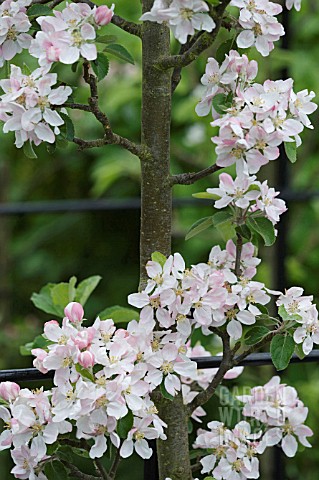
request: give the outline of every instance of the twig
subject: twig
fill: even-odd
[[[118,448],[110,469],[108,473],[110,480],[114,480],[116,475],[119,464],[121,460],[120,454],[120,450],[121,444]]]
[[[81,480],[97,480],[100,478],[104,478],[102,477],[98,477],[88,474],[84,473],[72,464],[62,459],[59,459],[64,466],[71,472],[71,475]]]
[[[228,370],[232,368],[233,362],[232,353],[230,347],[230,339],[226,331],[222,332],[221,331],[221,335],[223,343],[223,356],[222,361],[218,370],[212,381],[206,390],[204,390],[197,395],[191,403],[187,405],[188,410],[188,414],[191,415],[194,410],[198,407],[206,403],[214,394],[216,389],[221,382]]]
[[[223,0],[220,4],[215,10],[214,18],[216,25],[215,29],[211,32],[204,32],[186,52],[180,55],[175,55],[166,57],[161,59],[161,61],[157,63],[158,67],[165,70],[166,69],[178,67],[184,67],[188,65],[198,58],[199,55],[208,48],[210,47],[215,40],[222,25],[224,12],[231,0]]]
[[[100,459],[99,458],[95,458],[94,461],[94,465],[95,465],[98,472],[99,472],[100,476],[103,480],[112,480],[112,479],[105,470]]]
[[[237,233],[236,251],[235,268],[235,275],[239,278],[241,275],[241,263],[240,265],[242,251],[243,243],[243,239],[241,235]]]
[[[223,168],[215,164],[202,170],[198,172],[185,173],[181,174],[173,175],[170,180],[171,181],[171,185],[181,184],[182,185],[188,185],[192,184],[201,179],[218,171]]]

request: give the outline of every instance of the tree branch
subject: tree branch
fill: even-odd
[[[60,462],[70,471],[71,475],[81,480],[97,480],[100,478],[104,478],[102,477],[98,477],[88,474],[84,473],[72,464],[64,460],[59,458]]]
[[[237,233],[236,251],[235,268],[235,275],[239,278],[241,275],[241,266],[240,262],[241,260],[241,256],[243,244],[243,239],[241,235]]]
[[[108,473],[110,480],[114,480],[116,475],[119,464],[121,460],[120,454],[120,450],[121,444],[116,451],[116,453],[110,469]]]
[[[215,29],[211,32],[206,32],[202,33],[192,46],[184,53],[180,55],[175,55],[166,57],[161,59],[157,64],[158,67],[162,69],[179,68],[185,67],[197,59],[200,54],[212,45],[216,38],[222,25],[223,21],[224,12],[231,0],[223,0],[220,4],[215,10],[214,18],[216,25]]]
[[[230,339],[226,331],[221,331],[220,335],[222,339],[223,343],[223,356],[222,361],[218,370],[212,381],[206,390],[204,390],[197,395],[191,403],[187,405],[189,417],[195,409],[200,406],[206,403],[214,394],[216,389],[223,379],[228,370],[232,368],[233,364],[233,359],[232,352],[230,348]]]
[[[190,185],[203,178],[214,173],[223,168],[215,164],[202,170],[198,172],[195,172],[179,174],[171,176],[171,185],[181,184],[182,185]]]
[[[130,22],[117,15],[113,15],[111,22],[118,27],[127,32],[133,35],[140,37],[142,36],[142,26],[133,22]]]
[[[112,479],[107,473],[104,468],[100,459],[99,458],[95,458],[94,460],[94,464],[96,468],[98,473],[99,473],[101,478],[104,480],[112,480]]]

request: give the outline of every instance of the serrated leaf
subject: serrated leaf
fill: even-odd
[[[27,141],[29,142],[24,143],[23,148],[23,152],[24,154],[27,158],[34,159],[38,158],[33,148],[31,141]]]
[[[220,196],[206,192],[199,192],[191,195],[194,196],[192,197],[203,199],[210,199],[217,200],[221,197]]]
[[[71,141],[73,141],[75,134],[75,130],[73,122],[70,117],[66,114],[59,112],[60,115],[64,122],[65,128],[65,136],[66,140]]]
[[[75,301],[80,303],[83,307],[84,306],[88,299],[99,283],[102,277],[97,275],[89,277],[81,282],[79,284],[76,290]]]
[[[165,387],[164,381],[163,381],[160,386],[160,390],[162,395],[164,398],[169,400],[172,401],[174,400],[174,398],[171,394],[170,395],[167,391]]]
[[[297,149],[296,142],[284,142],[285,154],[286,152],[287,157],[291,163],[295,163],[297,159]]]
[[[109,69],[109,61],[107,57],[104,53],[98,53],[95,61],[94,59],[91,63],[92,68],[94,72],[97,77],[98,81],[100,81],[106,77],[108,73]]]
[[[299,344],[295,344],[295,351],[296,355],[300,358],[299,359],[303,360],[305,357],[306,356],[303,350],[303,344],[301,343]]]
[[[96,40],[94,41],[97,43],[108,44],[112,44],[116,42],[118,38],[117,36],[113,35],[103,35],[101,36],[97,36]]]
[[[134,60],[130,53],[128,52],[126,48],[119,44],[112,44],[107,46],[103,51],[111,54],[117,58],[123,60],[128,63],[134,65]]]
[[[235,38],[232,38],[220,44],[216,52],[215,57],[215,58],[220,65],[225,59],[225,56],[229,53],[233,46],[235,41]]]
[[[75,367],[76,371],[83,377],[89,380],[94,383],[94,376],[91,372],[80,365],[78,364],[76,364]]]
[[[22,346],[20,346],[20,354],[23,356],[28,356],[32,355],[31,350],[37,348],[46,349],[52,342],[48,340],[41,335],[39,335],[35,337],[35,339],[31,342],[29,342]]]
[[[193,237],[210,227],[213,226],[213,221],[212,216],[208,216],[210,217],[205,217],[200,219],[193,224],[190,228],[188,232],[185,237],[185,240],[188,240]]]
[[[54,285],[51,290],[51,296],[53,303],[59,310],[61,315],[64,316],[64,310],[67,305],[69,302],[69,283],[61,282],[61,283]]]
[[[126,416],[122,418],[119,419],[117,425],[117,432],[120,438],[125,439],[126,439],[129,432],[132,429],[134,421],[133,413],[129,410]]]
[[[69,302],[73,302],[75,299],[76,294],[76,290],[75,285],[76,285],[77,279],[75,276],[72,276],[69,281],[68,286],[69,284]]]
[[[275,367],[278,371],[285,369],[288,365],[293,354],[294,353],[295,345],[293,338],[289,335],[276,335],[272,340],[270,346],[270,350],[272,361]]]
[[[112,319],[114,319],[113,320],[115,324],[120,323],[127,323],[132,320],[138,320],[139,318],[139,313],[136,311],[132,309],[128,308],[125,308],[117,305],[115,306],[109,307],[105,309],[101,312],[98,315],[101,320]]]
[[[32,293],[31,299],[32,303],[39,309],[49,314],[55,315],[59,317],[61,312],[59,308],[54,304],[51,295],[51,291],[55,284],[47,284],[46,286],[42,287],[39,293]]]
[[[245,344],[249,346],[254,345],[263,339],[270,331],[269,329],[263,326],[256,326],[254,327],[253,327],[246,333],[245,338]]]
[[[221,115],[225,114],[226,107],[227,101],[227,95],[223,94],[219,93],[221,94],[218,94],[213,97],[212,104],[216,112]]]
[[[212,220],[213,218],[213,223],[216,228],[219,232],[224,240],[227,241],[230,239],[234,238],[236,235],[236,231],[235,226],[232,221],[232,216],[233,215],[228,212],[217,212],[217,213],[213,215]]]
[[[68,474],[67,470],[64,466],[60,461],[51,461],[46,464],[44,469],[46,477],[50,480],[64,479],[68,478]]]
[[[162,267],[163,267],[167,260],[166,256],[161,253],[162,252],[155,251],[157,252],[153,252],[151,256],[152,261],[159,263]]]
[[[38,4],[33,4],[28,8],[27,13],[28,16],[43,16],[52,15],[52,9],[46,5]]]
[[[276,239],[274,227],[271,221],[264,217],[247,217],[247,226],[252,230],[258,233],[263,238],[265,246],[270,246],[274,243]]]
[[[252,237],[252,234],[250,230],[247,226],[243,224],[244,225],[237,226],[236,228],[236,232],[242,237],[250,241]]]

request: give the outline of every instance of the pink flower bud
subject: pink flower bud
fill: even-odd
[[[33,362],[34,367],[38,369],[40,372],[44,374],[48,372],[48,370],[43,366],[43,362],[44,360],[48,355],[46,351],[40,348],[36,348],[31,350],[32,355],[36,356],[36,357]]]
[[[113,16],[113,15],[114,3],[110,9],[106,5],[98,6],[94,12],[94,19],[96,23],[98,26],[102,26],[106,25],[110,23]]]
[[[89,351],[86,351],[79,353],[78,358],[77,357],[78,362],[82,367],[87,368],[92,367],[95,363],[94,355],[90,352]]]
[[[20,391],[20,389],[19,385],[13,382],[7,381],[5,382],[1,382],[0,385],[0,395],[4,400],[9,401],[15,400],[18,396]]]
[[[84,315],[84,311],[82,306],[80,303],[76,302],[71,302],[65,307],[64,312],[66,317],[73,323],[81,323],[82,320]]]

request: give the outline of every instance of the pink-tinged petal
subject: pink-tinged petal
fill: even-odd
[[[76,47],[65,47],[67,48],[61,50],[59,58],[60,62],[66,64],[72,64],[78,61],[80,56],[79,49]]]
[[[137,454],[144,459],[149,459],[152,455],[153,451],[152,450],[149,446],[147,441],[144,439],[136,441],[135,445],[135,449]]]
[[[44,123],[40,123],[36,125],[34,131],[37,136],[39,139],[49,143],[54,143],[55,141],[55,136],[51,129],[50,129],[48,125],[45,125]]]
[[[2,55],[4,59],[8,61],[12,59],[17,53],[17,44],[12,40],[6,40],[2,46]]]
[[[140,292],[141,293],[130,294],[128,297],[128,302],[129,304],[138,308],[141,308],[147,306],[145,305],[149,305],[149,297],[146,293]]]
[[[186,361],[184,362],[176,362],[174,366],[174,371],[182,376],[190,378],[196,380],[198,377],[197,370],[197,366],[196,362]]]
[[[162,274],[162,268],[160,264],[154,261],[149,261],[148,263],[147,261],[146,269],[147,273],[150,278],[153,278],[157,276]]]
[[[236,40],[236,42],[239,48],[247,48],[251,47],[254,43],[255,42],[255,38],[254,33],[250,30],[243,30],[238,36]]]
[[[95,30],[93,26],[87,23],[85,23],[81,28],[81,36],[86,40],[93,40],[96,38],[96,34]]]
[[[242,335],[242,328],[241,323],[235,320],[231,320],[227,326],[227,333],[235,340],[239,339]]]
[[[282,441],[282,449],[288,458],[289,457],[294,457],[296,453],[298,448],[298,444],[297,441],[293,435],[288,434],[288,435],[285,436]]]
[[[120,450],[120,455],[122,458],[126,458],[132,455],[133,453],[133,441],[131,440],[125,440],[122,445],[122,446]]]
[[[57,112],[49,109],[47,108],[45,108],[43,115],[44,120],[50,125],[53,126],[59,126],[64,124],[64,122],[63,120]]]
[[[91,449],[90,450],[89,454],[90,458],[94,459],[95,458],[101,458],[107,449],[107,441],[105,436],[104,435],[100,435],[95,438],[95,442]]]
[[[80,49],[81,53],[82,56],[89,61],[94,60],[97,58],[97,50],[95,45],[93,44],[89,44],[85,43],[87,44],[83,44]]]
[[[162,352],[163,358],[164,360],[169,362],[175,360],[178,355],[178,349],[176,345],[170,344],[166,344],[163,349]]]
[[[211,472],[214,468],[216,463],[216,456],[214,455],[207,455],[200,460],[200,464],[201,462],[203,469],[202,467],[201,473],[207,473]]]
[[[245,310],[246,311],[242,311],[237,314],[237,317],[240,322],[246,325],[250,325],[254,323],[255,323],[256,319],[254,315],[250,312]]]

